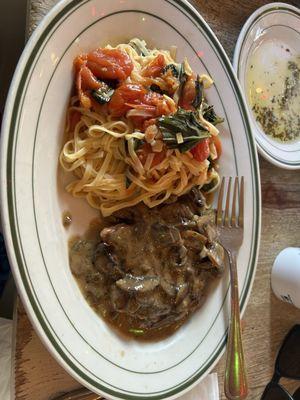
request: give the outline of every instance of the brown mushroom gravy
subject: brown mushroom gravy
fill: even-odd
[[[69,252],[71,270],[88,302],[101,317],[120,332],[127,336],[142,339],[158,339],[168,336],[181,326],[192,313],[200,307],[204,300],[211,281],[221,275],[224,253],[217,240],[217,232],[214,222],[214,211],[208,206],[200,190],[194,188],[186,195],[171,203],[151,209],[141,205],[123,210],[106,219],[101,223],[94,224],[84,237],[74,239],[70,241]]]

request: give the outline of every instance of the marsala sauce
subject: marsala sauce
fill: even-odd
[[[189,317],[191,313],[187,314],[185,318],[168,325],[166,327],[143,329],[143,331],[131,324],[133,320],[129,321],[126,314],[120,314],[114,315],[111,311],[111,307],[109,297],[110,289],[106,284],[101,286],[101,275],[97,269],[89,261],[91,258],[91,254],[95,254],[95,250],[100,241],[100,233],[104,228],[116,223],[113,217],[109,217],[105,219],[96,219],[91,222],[90,226],[84,235],[72,237],[69,241],[69,253],[71,270],[80,288],[82,293],[89,304],[99,316],[103,318],[110,327],[126,338],[132,338],[143,341],[148,340],[160,340],[173,334]],[[85,240],[90,248],[87,260],[88,267],[85,272],[75,273],[72,263],[71,258],[74,253],[74,245]],[[209,290],[209,284],[203,292],[199,306],[204,302]],[[205,196],[207,204],[211,204],[214,196],[211,192]],[[94,289],[96,291],[101,291],[101,300],[97,297],[97,293],[92,293]],[[211,280],[211,276],[207,276],[207,283]]]
[[[165,328],[145,330],[142,332],[128,324],[128,319],[125,314],[123,316],[119,315],[116,319],[112,320],[110,316],[107,314],[106,305],[103,301],[101,302],[97,301],[86,289],[87,284],[86,281],[85,276],[77,276],[73,274],[82,293],[89,304],[100,317],[114,330],[126,339],[133,339],[143,341],[154,341],[163,339],[171,335],[185,322],[187,318]],[[107,225],[99,219],[96,219],[91,222],[89,227],[82,237],[75,236],[69,240],[69,255],[74,244],[79,240],[86,240],[93,243],[95,246],[99,243],[100,231]]]
[[[246,89],[248,101],[256,119],[266,134],[276,140],[283,142],[299,140],[300,136],[300,55],[295,52],[282,42],[270,40],[265,40],[255,49],[248,62],[246,74]]]

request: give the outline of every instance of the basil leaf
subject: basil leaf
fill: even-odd
[[[210,106],[204,103],[203,105],[202,114],[203,118],[214,125],[216,125],[223,122],[225,120],[217,115],[214,110],[213,106],[211,104]]]
[[[168,148],[178,148],[181,152],[185,152],[196,146],[199,141],[205,138],[210,137],[210,134],[207,128],[201,124],[197,117],[197,113],[192,111],[187,111],[181,108],[179,108],[175,114],[170,115],[161,117],[157,119],[158,126],[163,136],[163,140]],[[182,136],[183,141],[182,143],[178,143],[176,134],[178,134],[179,132]]]
[[[208,192],[212,190],[217,186],[219,181],[217,180],[219,179],[213,178],[210,182],[202,186],[201,189],[204,192]]]
[[[152,91],[163,95],[164,93],[159,86],[155,84],[151,84],[150,89]]]
[[[139,139],[135,138],[133,138],[133,142],[134,150],[136,151],[144,144],[144,140]]]
[[[201,105],[203,101],[203,84],[200,80],[200,78],[198,74],[197,77],[195,81],[195,98],[192,104],[195,109],[198,109]]]
[[[178,67],[174,64],[169,64],[164,67],[162,73],[163,71],[163,74],[170,70],[171,71],[173,76],[176,78],[180,77],[179,76],[179,72]]]
[[[126,175],[126,177],[125,184],[127,190],[129,188],[132,182]]]
[[[135,38],[130,40],[129,45],[136,51],[138,55],[144,56],[148,56],[149,55],[149,51],[146,47],[146,42],[143,40],[137,39],[139,38]]]
[[[179,72],[178,79],[180,83],[174,94],[173,99],[176,104],[178,104],[180,99],[182,95],[183,89],[188,78],[188,77],[187,73],[186,75],[185,66],[183,62],[180,67]]]
[[[133,334],[137,336],[139,336],[144,335],[145,331],[142,329],[140,329],[130,328],[128,331]]]

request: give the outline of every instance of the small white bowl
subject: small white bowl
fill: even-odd
[[[246,83],[246,73],[248,63],[254,51],[266,41],[275,41],[278,47],[279,43],[286,46],[285,48],[292,49],[293,53],[300,57],[300,10],[293,6],[280,2],[266,5],[256,10],[249,18],[246,22],[241,31],[236,45],[234,54],[233,65],[245,96],[250,113],[253,132],[255,136],[259,152],[269,161],[279,167],[290,169],[300,169],[300,139],[289,142],[280,142],[265,134],[261,126],[257,121],[247,98]],[[268,63],[268,57],[266,55],[259,60],[263,63],[265,58]],[[300,96],[299,98],[299,115],[300,113]]]

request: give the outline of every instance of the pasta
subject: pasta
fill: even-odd
[[[213,83],[208,75],[196,76],[191,69],[186,59],[182,64],[177,64],[168,50],[147,49],[145,42],[135,38],[128,44],[120,44],[115,47],[107,46],[87,55],[81,55],[75,60],[76,84],[76,94],[71,98],[66,125],[66,141],[60,153],[60,164],[64,170],[73,173],[74,179],[65,189],[75,197],[84,197],[92,207],[99,209],[104,217],[110,215],[119,210],[142,202],[150,208],[157,206],[176,196],[180,196],[188,192],[194,186],[206,187],[208,191],[214,190],[219,181],[216,161],[220,154],[219,132],[215,125],[222,120],[214,113],[212,106],[207,105],[202,91]],[[121,64],[118,70],[116,60]]]

